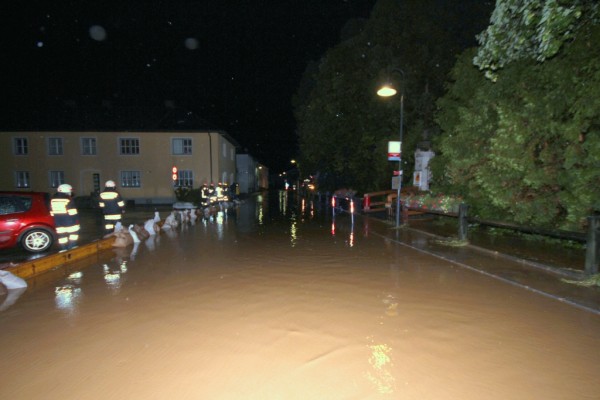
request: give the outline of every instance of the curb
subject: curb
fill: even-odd
[[[113,248],[114,237],[110,237],[105,239],[100,239],[74,248],[69,250],[51,254],[37,259],[24,262],[15,266],[11,266],[3,269],[24,279],[30,279],[38,276],[48,271],[67,265],[94,255],[101,251]]]

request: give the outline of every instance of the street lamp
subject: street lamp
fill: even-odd
[[[402,77],[400,99],[400,124],[399,137],[400,143],[399,168],[398,183],[396,205],[396,228],[400,227],[401,201],[401,197],[402,177],[403,175],[401,162],[402,158],[401,154],[402,150],[403,132],[404,97],[405,75],[403,70],[396,68],[390,71],[400,73]],[[394,96],[397,92],[389,81],[388,83],[380,88],[377,92],[378,95],[382,97],[389,97]]]

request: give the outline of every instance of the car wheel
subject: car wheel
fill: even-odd
[[[53,243],[53,237],[51,233],[45,230],[41,229],[34,229],[27,232],[22,236],[21,243],[22,247],[27,251],[36,253],[38,252],[42,252],[50,248]]]

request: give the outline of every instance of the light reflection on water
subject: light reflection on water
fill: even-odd
[[[378,392],[382,394],[391,394],[395,392],[395,379],[392,373],[393,372],[392,351],[391,347],[385,344],[381,343],[379,344],[370,344],[367,346],[370,352],[368,361],[370,368],[366,373],[367,379],[376,387]],[[373,338],[369,338],[369,341],[373,342]]]
[[[295,247],[297,243],[298,237],[298,228],[297,224],[298,224],[296,219],[295,216],[291,218],[290,225],[290,241],[291,247]]]
[[[350,247],[354,247],[355,243],[355,233],[354,215],[350,214],[348,217],[350,218],[350,223],[349,228],[347,233],[343,236],[346,244]],[[331,227],[330,231],[332,236],[335,237],[339,232],[336,226],[336,217],[334,213],[331,222]],[[345,221],[342,223],[344,227],[349,223]],[[368,231],[365,231],[365,238],[367,235]]]
[[[75,314],[77,307],[79,301],[82,295],[82,289],[72,284],[66,284],[61,286],[57,286],[55,289],[55,300],[56,308],[62,311],[64,311],[71,315]]]

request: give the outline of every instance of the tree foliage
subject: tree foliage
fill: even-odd
[[[543,61],[557,54],[565,42],[569,42],[575,38],[579,29],[589,22],[594,22],[599,18],[600,7],[597,0],[498,0],[492,14],[488,28],[478,36],[480,46],[473,62],[488,73],[488,77],[495,77],[495,71],[513,61],[522,60],[530,60]]]
[[[434,174],[440,187],[464,195],[479,217],[512,220],[519,223],[570,229],[581,229],[587,215],[600,210],[600,51],[597,44],[600,39],[600,26],[590,24],[578,32],[577,38],[554,57],[542,63],[530,60],[515,61],[505,67],[495,83],[485,78],[470,62],[475,51],[465,52],[453,70],[448,94],[439,101],[438,121],[444,132],[437,142],[435,147],[443,153],[433,161]]]
[[[462,51],[471,31],[472,41],[479,27],[457,28],[463,23],[458,16],[467,6],[482,13],[486,10],[480,0],[469,1],[459,6],[440,6],[436,0],[379,0],[367,21],[344,30],[345,40],[327,52],[319,63],[309,65],[294,100],[294,107],[299,139],[301,169],[306,173],[318,173],[331,177],[329,189],[348,185],[361,192],[389,188],[393,169],[397,169],[398,165],[387,161],[387,141],[397,140],[400,127],[400,96],[384,99],[375,95],[378,85],[390,78],[396,86],[402,85],[405,94],[403,159],[405,177],[412,176],[413,152],[424,131],[433,130],[435,101],[443,92],[443,82],[454,61],[455,55]],[[394,67],[402,69],[405,77],[390,72]]]

